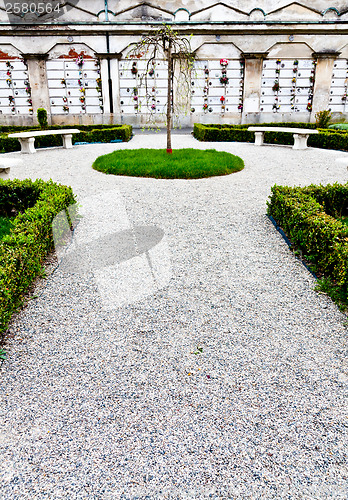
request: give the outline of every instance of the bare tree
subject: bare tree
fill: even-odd
[[[146,62],[146,69],[143,73],[139,75],[140,81],[140,85],[145,85],[145,99],[149,114],[148,121],[150,124],[154,120],[155,106],[154,104],[155,100],[154,88],[149,80],[149,76],[153,70],[156,63],[156,59],[164,59],[167,63],[168,74],[166,116],[167,138],[167,153],[172,153],[171,138],[171,132],[173,120],[173,116],[178,116],[189,100],[191,95],[191,71],[193,64],[194,57],[192,53],[189,38],[183,37],[178,34],[169,26],[164,24],[161,28],[154,30],[143,36],[142,40],[134,45],[128,53],[126,57],[136,59],[145,58]],[[178,100],[174,95],[173,89],[178,94]]]

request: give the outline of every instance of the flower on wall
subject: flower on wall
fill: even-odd
[[[315,77],[315,71],[317,62],[318,61],[314,59],[312,62],[312,66],[310,78],[309,77],[310,82],[310,86],[308,90],[308,103],[306,108],[310,113],[312,110],[312,106],[314,89]]]
[[[131,72],[134,76],[137,75],[138,72],[137,63],[138,62],[134,61],[131,69]]]
[[[84,63],[84,59],[82,54],[80,54],[76,59],[75,61],[76,63],[79,67],[79,68],[83,68],[82,67]]]
[[[245,65],[245,61],[246,60],[242,59],[240,61],[240,76],[239,101],[238,109],[241,113],[243,111],[244,105],[243,95],[244,93],[244,77]]]
[[[220,65],[226,68],[228,66],[229,62],[227,59],[223,58],[220,61]]]
[[[280,89],[279,80],[275,80],[274,83],[274,85],[272,87],[273,92],[279,92]]]

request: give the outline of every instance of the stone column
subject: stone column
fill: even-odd
[[[120,54],[116,53],[99,53],[96,55],[100,58],[101,68],[102,90],[104,106],[104,114],[109,114],[111,122],[120,123],[120,109],[119,86],[119,70],[118,59],[120,58]]]
[[[26,61],[28,69],[29,81],[31,89],[31,97],[34,117],[36,117],[37,108],[45,108],[48,114],[48,118],[50,122],[50,104],[46,66],[46,60],[48,56],[47,54],[23,54],[23,57]]]
[[[245,53],[241,55],[245,58],[244,81],[243,104],[242,124],[250,121],[250,117],[248,120],[248,115],[254,115],[260,113],[260,107],[261,87],[263,63],[263,59],[267,57],[268,53],[266,52],[261,52],[259,53]]]
[[[98,55],[100,59],[100,72],[101,82],[103,101],[104,110],[104,114],[110,114],[110,100],[109,83],[108,60],[102,55],[98,54]]]
[[[313,96],[311,118],[311,122],[315,122],[315,113],[319,111],[327,110],[329,106],[330,91],[334,64],[335,59],[340,55],[340,52],[332,51],[321,52],[313,53],[313,57],[317,59]]]
[[[115,123],[121,123],[122,118],[121,116],[120,93],[119,63],[120,54],[113,54],[113,58],[110,61],[110,68],[111,72],[110,77],[112,82],[113,106],[113,111],[115,119]]]
[[[178,116],[173,115],[173,127],[191,127],[191,74],[189,73],[185,75],[180,74],[180,62],[173,60],[174,68],[173,80],[172,84],[174,104],[178,112]],[[176,58],[174,54],[173,59]]]

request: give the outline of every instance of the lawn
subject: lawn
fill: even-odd
[[[0,216],[0,241],[2,240],[5,235],[9,234],[10,231],[12,227],[12,221],[13,219],[8,217],[4,217]]]
[[[131,150],[119,150],[114,152],[97,158],[93,164],[93,169],[109,174],[126,176],[147,177],[151,177],[161,179],[195,179],[216,176],[227,175],[244,169],[244,161],[239,157],[226,152],[219,152],[214,149],[207,150],[187,149],[183,149],[173,150],[173,154],[168,154],[164,149],[133,149]]]

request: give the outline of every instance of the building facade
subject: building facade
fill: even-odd
[[[146,125],[150,112],[158,124],[163,124],[167,95],[167,69],[165,60],[156,60],[148,75],[154,93],[151,108],[142,101],[144,94],[141,77],[146,67],[144,59],[130,61],[127,57],[128,50],[149,30],[168,22],[180,35],[189,37],[195,60],[191,73],[191,93],[179,118],[180,125],[189,126],[195,122],[210,123],[251,123],[277,121],[313,121],[316,111],[330,109],[336,119],[348,119],[348,6],[343,0],[302,0],[291,2],[284,0],[229,0],[225,2],[210,0],[169,0],[160,7],[150,1],[124,0],[73,0],[65,3],[53,0],[50,8],[36,0],[31,3],[5,3],[0,8],[0,124],[30,125],[36,123],[36,110],[40,107],[47,109],[52,124],[129,123],[136,127]]]

